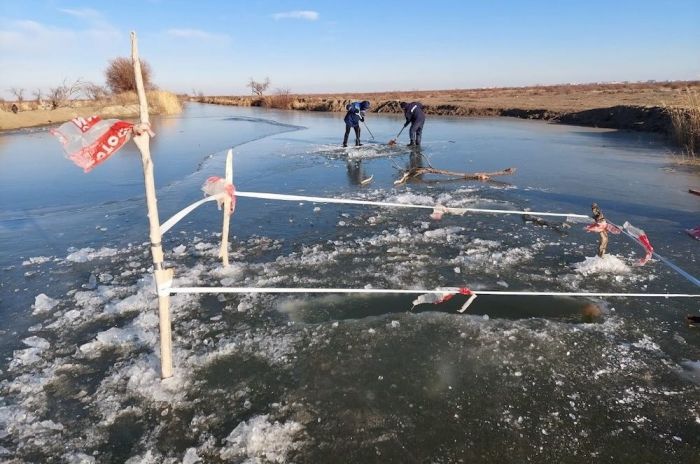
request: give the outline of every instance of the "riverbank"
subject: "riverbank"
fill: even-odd
[[[37,108],[35,103],[21,103],[18,113],[14,113],[8,108],[0,108],[0,131],[12,130],[50,125],[65,122],[79,116],[97,115],[103,118],[133,118],[139,116],[139,108],[136,94],[123,94],[115,97],[98,101],[86,100],[79,100],[71,101],[68,105],[54,109]],[[150,114],[176,114],[182,111],[182,106],[177,96],[171,93],[162,91],[148,92],[149,108]]]
[[[679,82],[565,85],[501,88],[371,93],[315,94],[292,94],[280,93],[262,98],[254,96],[223,96],[191,97],[192,101],[215,104],[241,106],[260,106],[307,111],[320,111],[343,112],[348,102],[365,98],[373,103],[370,112],[387,113],[401,113],[399,101],[422,101],[427,113],[434,115],[477,117],[493,117],[500,116],[542,120],[584,126],[669,133],[672,121],[665,107],[682,107],[687,100],[688,92],[700,92],[700,81]]]

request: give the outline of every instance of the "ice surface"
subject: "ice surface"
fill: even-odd
[[[631,304],[623,304],[600,325],[536,317],[515,321],[494,315],[461,316],[431,312],[386,315],[395,307],[406,307],[412,296],[359,298],[342,295],[286,297],[261,295],[173,296],[172,301],[175,377],[160,381],[156,301],[146,245],[132,249],[84,248],[56,262],[68,275],[79,275],[74,289],[57,300],[38,296],[33,308],[43,315],[35,337],[19,334],[27,348],[15,350],[0,390],[0,439],[22,457],[42,452],[64,462],[100,462],[89,453],[122,445],[112,439],[134,432],[133,452],[123,459],[132,463],[206,462],[210,459],[237,462],[287,462],[292,451],[302,450],[301,462],[320,449],[344,441],[346,424],[369,428],[352,445],[364,453],[386,452],[388,443],[402,443],[408,453],[420,452],[397,424],[439,424],[437,435],[426,429],[425,447],[454,431],[471,447],[481,437],[510,436],[537,455],[538,446],[559,456],[594,450],[611,435],[625,434],[624,427],[645,426],[672,411],[679,419],[655,423],[655,431],[665,433],[680,423],[697,421],[697,412],[687,413],[696,400],[695,384],[678,380],[678,371],[698,375],[698,361],[681,362],[661,350],[660,332],[669,326],[629,319]],[[476,280],[485,287],[528,287],[568,289],[581,283],[589,270],[572,269],[567,258],[584,259],[573,240],[550,241],[521,230],[518,218],[444,216],[442,224],[426,223],[428,210],[312,208],[308,204],[304,213],[317,225],[329,217],[330,228],[283,240],[255,236],[233,244],[235,263],[224,270],[217,259],[219,243],[200,238],[163,242],[174,258],[178,285],[263,285],[432,288]],[[352,190],[339,196],[432,205],[508,204],[500,191],[492,198],[478,198],[477,193],[498,187],[460,188],[449,192],[412,186],[401,190]],[[322,311],[340,303],[351,316],[339,321],[308,322],[305,312]],[[493,409],[478,406],[492,385],[498,385]],[[464,456],[443,442],[444,461],[456,462]],[[189,448],[173,451],[160,443],[182,438]],[[588,264],[595,274],[617,273],[616,266]],[[203,262],[189,269],[176,263],[186,254]],[[584,423],[618,426],[596,436]],[[91,289],[79,289],[89,271],[98,277]],[[340,211],[348,218],[340,232],[334,229]],[[310,420],[314,422],[314,441],[304,443]],[[138,427],[125,429],[129,416],[140,418]],[[661,389],[675,375],[676,391]],[[680,353],[695,360],[690,342]],[[351,312],[371,307],[371,318]],[[25,261],[25,266],[44,263],[39,257]],[[654,416],[661,397],[665,411]],[[383,379],[387,393],[372,383]],[[673,430],[687,444],[690,437]],[[677,451],[668,435],[668,449]],[[603,407],[610,417],[597,415]],[[608,285],[621,288],[613,278]]]

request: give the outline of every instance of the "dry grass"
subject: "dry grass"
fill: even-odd
[[[182,106],[179,99],[174,93],[158,90],[156,91],[151,91],[147,93],[147,98],[149,102],[149,106],[153,108],[158,114],[176,114],[182,112]]]
[[[182,112],[182,106],[178,97],[174,94],[169,92],[159,90],[147,91],[147,98],[149,105],[149,109],[155,113],[160,114],[176,114]],[[114,105],[126,106],[138,104],[138,97],[136,92],[131,91],[118,94],[111,97],[111,103]]]
[[[138,104],[138,97],[135,91],[130,91],[128,92],[124,92],[111,96],[111,103],[115,105],[127,105]]]
[[[686,91],[686,99],[682,106],[666,106],[666,109],[670,116],[672,125],[672,136],[675,142],[680,147],[682,161],[695,164],[700,163],[700,99],[695,91],[688,89]]]
[[[0,131],[54,124],[67,121],[78,116],[98,115],[104,118],[135,118],[139,116],[138,98],[135,92],[127,92],[99,100],[70,100],[68,105],[53,109],[37,109],[34,102],[23,102],[21,111],[16,114],[9,111],[12,102],[0,102]],[[183,110],[177,95],[162,91],[149,91],[147,95],[150,110],[152,114],[173,114]],[[4,106],[8,106],[8,111],[3,110]]]
[[[279,109],[291,109],[292,105],[292,100],[291,93],[289,89],[277,89],[274,95],[267,97],[265,102],[267,107]]]
[[[437,106],[444,105],[465,106],[476,110],[506,108],[516,108],[525,110],[544,109],[555,112],[571,112],[622,105],[627,106],[662,106],[664,102],[674,106],[682,104],[685,88],[700,92],[700,81],[669,82],[572,84],[562,85],[497,88],[435,90],[377,92],[373,93],[362,92],[330,94],[292,94],[293,98],[311,101],[320,101],[329,99],[346,100],[355,100],[366,99],[372,101],[374,109],[379,101],[401,100],[406,101],[418,100],[426,105]]]

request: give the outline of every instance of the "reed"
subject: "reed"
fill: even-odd
[[[147,98],[150,105],[154,111],[160,114],[176,114],[182,112],[182,106],[178,97],[174,94],[169,92],[157,90],[147,92]]]
[[[266,97],[266,106],[271,108],[282,109],[291,109],[293,99],[289,89],[277,89],[274,94],[274,95]]]
[[[683,162],[700,163],[700,98],[696,92],[686,88],[685,95],[685,101],[680,106],[666,106],[666,110],[669,115],[671,123],[671,136],[680,149],[680,155]]]
[[[182,106],[178,97],[172,93],[160,90],[147,91],[147,96],[149,107],[154,114],[176,114],[182,112]],[[123,106],[138,104],[138,97],[136,93],[132,91],[118,93],[111,98],[115,104]]]

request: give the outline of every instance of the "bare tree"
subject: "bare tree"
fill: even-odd
[[[102,100],[106,98],[109,94],[109,90],[104,86],[99,85],[94,83],[89,82],[84,85],[84,92],[87,98],[96,101]]]
[[[49,89],[48,96],[52,109],[67,105],[69,100],[78,95],[85,85],[79,77],[77,80],[71,83],[65,79],[61,85]]]
[[[247,87],[250,87],[253,94],[257,96],[262,97],[265,91],[269,88],[270,84],[269,77],[266,77],[264,81],[260,82],[256,81],[251,77]]]
[[[193,88],[192,91],[192,96],[194,99],[195,97],[197,101],[202,102],[203,102],[204,98],[204,92],[201,90],[197,90]]]
[[[122,57],[117,57],[110,61],[105,72],[107,87],[115,94],[131,91],[136,91],[136,85],[133,66],[130,58]],[[155,87],[151,80],[152,76],[150,65],[142,59],[140,60],[144,86],[148,90],[154,89]]]
[[[39,87],[32,92],[36,107],[36,109],[42,109],[44,104],[43,99],[43,92]]]
[[[17,101],[17,102],[21,104],[24,100],[24,95],[25,89],[23,88],[18,88],[14,87],[9,89],[10,93],[14,96]]]

